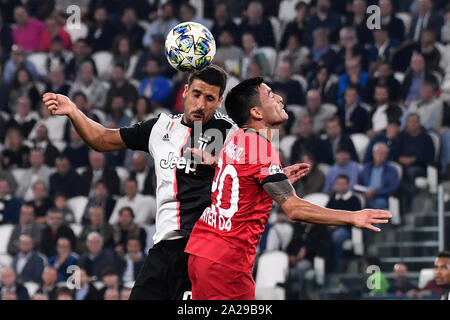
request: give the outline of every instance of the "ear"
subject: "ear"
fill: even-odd
[[[183,99],[185,99],[187,94],[187,92],[189,89],[188,85],[186,84],[185,83],[185,88],[183,94],[182,95]]]
[[[256,120],[261,120],[263,118],[262,113],[260,108],[255,106],[250,109],[250,118],[252,118]]]

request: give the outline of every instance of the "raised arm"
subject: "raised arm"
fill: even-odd
[[[372,225],[375,224],[383,224],[388,223],[388,219],[392,217],[389,212],[382,210],[376,210],[368,209],[357,211],[349,211],[328,209],[311,203],[298,197],[295,192],[292,186],[288,180],[281,180],[283,181],[269,182],[264,184],[263,188],[274,200],[278,202],[285,213],[293,220],[300,220],[316,224],[339,225],[345,225],[350,224],[360,228],[366,228],[378,232],[382,230]]]
[[[48,109],[49,109],[52,115],[64,115],[68,116],[76,130],[85,143],[98,152],[114,151],[126,148],[126,146],[120,135],[119,129],[108,129],[96,122],[90,119],[67,97],[63,95],[51,93],[45,93],[43,96],[43,101]]]

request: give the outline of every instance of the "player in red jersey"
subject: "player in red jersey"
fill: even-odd
[[[206,209],[195,225],[185,251],[190,254],[188,265],[189,274],[192,284],[192,298],[203,300],[254,300],[254,283],[252,272],[257,246],[268,219],[273,200],[277,201],[283,210],[291,219],[320,224],[339,225],[351,224],[358,227],[381,231],[373,225],[387,223],[392,214],[386,211],[368,209],[355,212],[328,209],[315,205],[296,196],[294,189],[282,169],[278,154],[271,144],[272,133],[288,119],[281,96],[277,95],[264,83],[262,78],[251,78],[234,87],[227,96],[225,104],[228,114],[240,128],[237,132],[228,139],[219,155],[212,190],[212,205]]]

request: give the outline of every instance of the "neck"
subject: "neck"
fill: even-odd
[[[279,129],[280,125],[269,125],[264,123],[256,122],[258,123],[253,122],[253,123],[247,126],[243,127],[244,130],[249,129],[254,131],[266,138],[267,140],[271,142],[274,136]]]

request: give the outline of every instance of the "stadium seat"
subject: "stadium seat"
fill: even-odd
[[[396,225],[400,225],[401,223],[400,206],[400,202],[398,198],[393,196],[390,196],[388,199],[389,207],[389,211],[392,215],[391,221],[391,224]]]
[[[280,142],[280,150],[283,154],[286,159],[290,159],[292,148],[293,145],[297,139],[297,136],[293,135],[287,135],[282,138]]]
[[[329,200],[329,195],[325,193],[311,193],[313,194],[306,195],[303,199],[317,205],[325,207],[327,204]]]
[[[305,0],[285,0],[281,1],[278,14],[278,18],[281,23],[286,24],[292,21],[296,18],[296,12],[295,7],[297,3]]]
[[[65,149],[67,145],[68,144],[64,141],[52,141],[52,144],[57,148],[59,152],[63,152]]]
[[[274,33],[276,45],[277,48],[281,40],[282,32],[282,26],[280,22],[277,17],[271,16],[269,18]]]
[[[306,79],[302,76],[298,74],[295,74],[291,76],[292,79],[298,82],[299,82],[302,87],[304,94],[306,94],[308,88],[308,84]]]
[[[97,70],[98,74],[100,78],[105,78],[106,74],[112,71],[113,61],[113,57],[111,53],[107,51],[100,51],[98,52],[97,52],[92,55],[92,59],[94,60]]]
[[[401,72],[395,72],[394,74],[394,78],[401,83],[403,83],[403,81],[405,77],[405,73]]]
[[[73,211],[75,219],[75,222],[79,224],[82,222],[82,218],[86,207],[88,202],[88,198],[83,196],[78,196],[72,198],[67,201],[67,206]]]
[[[139,26],[140,26],[146,31],[147,31],[151,24],[151,23],[145,20],[139,20],[138,22]]]
[[[7,254],[7,249],[8,243],[14,228],[14,225],[10,224],[0,225],[0,254]]]
[[[43,82],[39,81],[35,81],[34,84],[39,94],[41,94],[41,95],[45,93],[46,86]]]
[[[294,231],[292,224],[283,222],[279,222],[274,224],[269,230],[267,238],[266,247],[266,251],[281,250],[285,251],[290,242],[291,242]]]
[[[434,279],[434,269],[430,268],[425,268],[420,270],[419,275],[418,285],[419,289],[423,289],[427,284],[429,281]]]
[[[319,163],[318,165],[318,169],[323,173],[325,177],[327,176],[331,168],[331,166],[327,164],[323,163]]]
[[[76,168],[76,172],[80,175],[82,175],[87,169],[87,167],[78,167],[80,168]]]
[[[23,284],[27,290],[30,297],[32,298],[35,294],[39,288],[39,285],[37,283],[33,282],[25,282]]]
[[[79,39],[84,39],[87,37],[88,33],[88,28],[86,24],[85,23],[81,23],[78,28],[68,28],[67,25],[63,28],[69,33],[72,43],[74,43]]]
[[[370,141],[367,135],[359,133],[355,133],[355,134],[350,135],[350,137],[354,145],[360,162],[363,162],[365,153],[368,145]]]
[[[121,184],[121,186],[123,186],[126,180],[129,176],[129,172],[128,172],[127,168],[118,166],[116,167],[115,168],[116,172],[120,180]]]
[[[96,289],[100,291],[102,289],[106,286],[105,285],[102,281],[96,281],[92,283]]]
[[[405,34],[408,34],[411,26],[412,18],[410,13],[404,12],[399,12],[394,15],[402,21],[405,27]]]
[[[27,58],[27,60],[33,63],[36,68],[36,70],[40,76],[45,77],[46,77],[47,73],[46,62],[47,58],[47,54],[42,52],[37,52],[35,53],[31,53]]]
[[[352,227],[351,232],[351,237],[353,249],[354,254],[357,255],[362,256],[364,253],[363,233],[362,229],[356,227]]]
[[[435,153],[435,158],[434,160],[435,162],[439,161],[439,155],[441,147],[441,139],[439,134],[432,131],[429,131],[428,133],[433,142]]]
[[[285,289],[277,285],[279,284],[284,284],[286,281],[289,269],[289,259],[287,253],[280,251],[270,251],[262,254],[259,259],[255,282],[255,300],[285,300]]]
[[[11,267],[12,265],[13,259],[10,255],[6,254],[0,254],[0,269],[4,268],[5,267]]]
[[[17,181],[15,182],[19,182],[21,181],[24,174],[26,170],[27,169],[18,168],[14,168],[16,169],[12,169],[11,172],[14,177],[14,179]]]
[[[325,269],[326,263],[324,258],[319,256],[315,256],[313,260],[313,266],[316,283],[319,285],[324,285],[325,281]]]
[[[70,227],[74,233],[76,237],[79,237],[80,236],[83,229],[83,225],[78,223],[74,223],[70,224]]]
[[[402,178],[403,170],[402,166],[398,163],[394,161],[390,161],[389,164],[393,166],[397,171],[397,173],[400,181]]]

